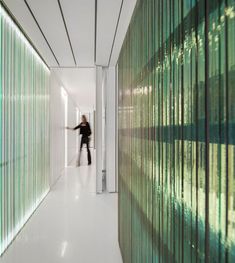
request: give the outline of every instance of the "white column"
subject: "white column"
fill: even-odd
[[[115,109],[116,107],[115,116],[115,126],[116,124],[115,131],[115,156],[115,172],[116,188],[117,193],[118,191],[118,171],[119,167],[118,160],[118,145],[119,135],[118,128],[119,124],[118,122],[119,112],[118,89],[118,65],[116,65],[115,76],[116,81],[115,86],[115,103],[116,101]]]
[[[115,67],[110,67],[108,70],[107,75],[106,98],[106,176],[107,188],[108,192],[116,192],[117,190],[116,179],[116,105],[116,71]]]
[[[102,153],[102,118],[102,91],[104,82],[103,81],[103,71],[102,67],[97,66],[96,69],[96,119],[96,124],[95,122],[96,130],[96,135],[95,133],[96,139],[95,138],[96,146],[96,192],[98,193],[102,193],[103,188],[102,190],[103,175],[102,170],[103,166]]]

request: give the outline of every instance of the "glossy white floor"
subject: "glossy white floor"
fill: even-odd
[[[85,166],[75,167],[70,167],[66,168],[65,172],[40,206],[8,249],[0,260],[1,263],[57,263],[61,262],[68,263],[122,263],[118,242],[117,225],[117,194],[108,194],[96,195],[95,190],[95,166]],[[82,163],[85,163],[83,158]]]

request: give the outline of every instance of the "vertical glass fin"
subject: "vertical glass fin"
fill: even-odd
[[[19,231],[45,196],[49,189],[49,84],[50,71],[8,14],[4,8],[0,3],[0,253],[1,255],[15,237]]]
[[[235,0],[138,0],[121,52],[118,63],[118,95],[119,155],[119,240],[124,262],[129,263],[156,262],[235,262],[235,106]]]

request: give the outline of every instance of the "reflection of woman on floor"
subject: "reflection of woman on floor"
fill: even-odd
[[[91,163],[91,155],[89,147],[90,138],[88,137],[91,135],[91,131],[89,123],[87,120],[85,115],[82,115],[82,121],[79,125],[74,128],[71,128],[67,127],[67,129],[74,130],[80,129],[80,133],[82,136],[81,140],[80,153],[84,144],[88,145],[87,146],[87,151],[88,165],[92,164]]]

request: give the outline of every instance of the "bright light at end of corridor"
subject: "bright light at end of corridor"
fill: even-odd
[[[68,246],[68,242],[66,241],[65,240],[62,244],[61,251],[61,257],[64,257]]]
[[[68,96],[66,91],[62,86],[61,88],[61,96],[63,100],[64,106],[64,126],[67,127],[68,125]],[[67,150],[68,140],[68,135],[66,129],[65,131],[65,167],[67,166],[68,154]]]

